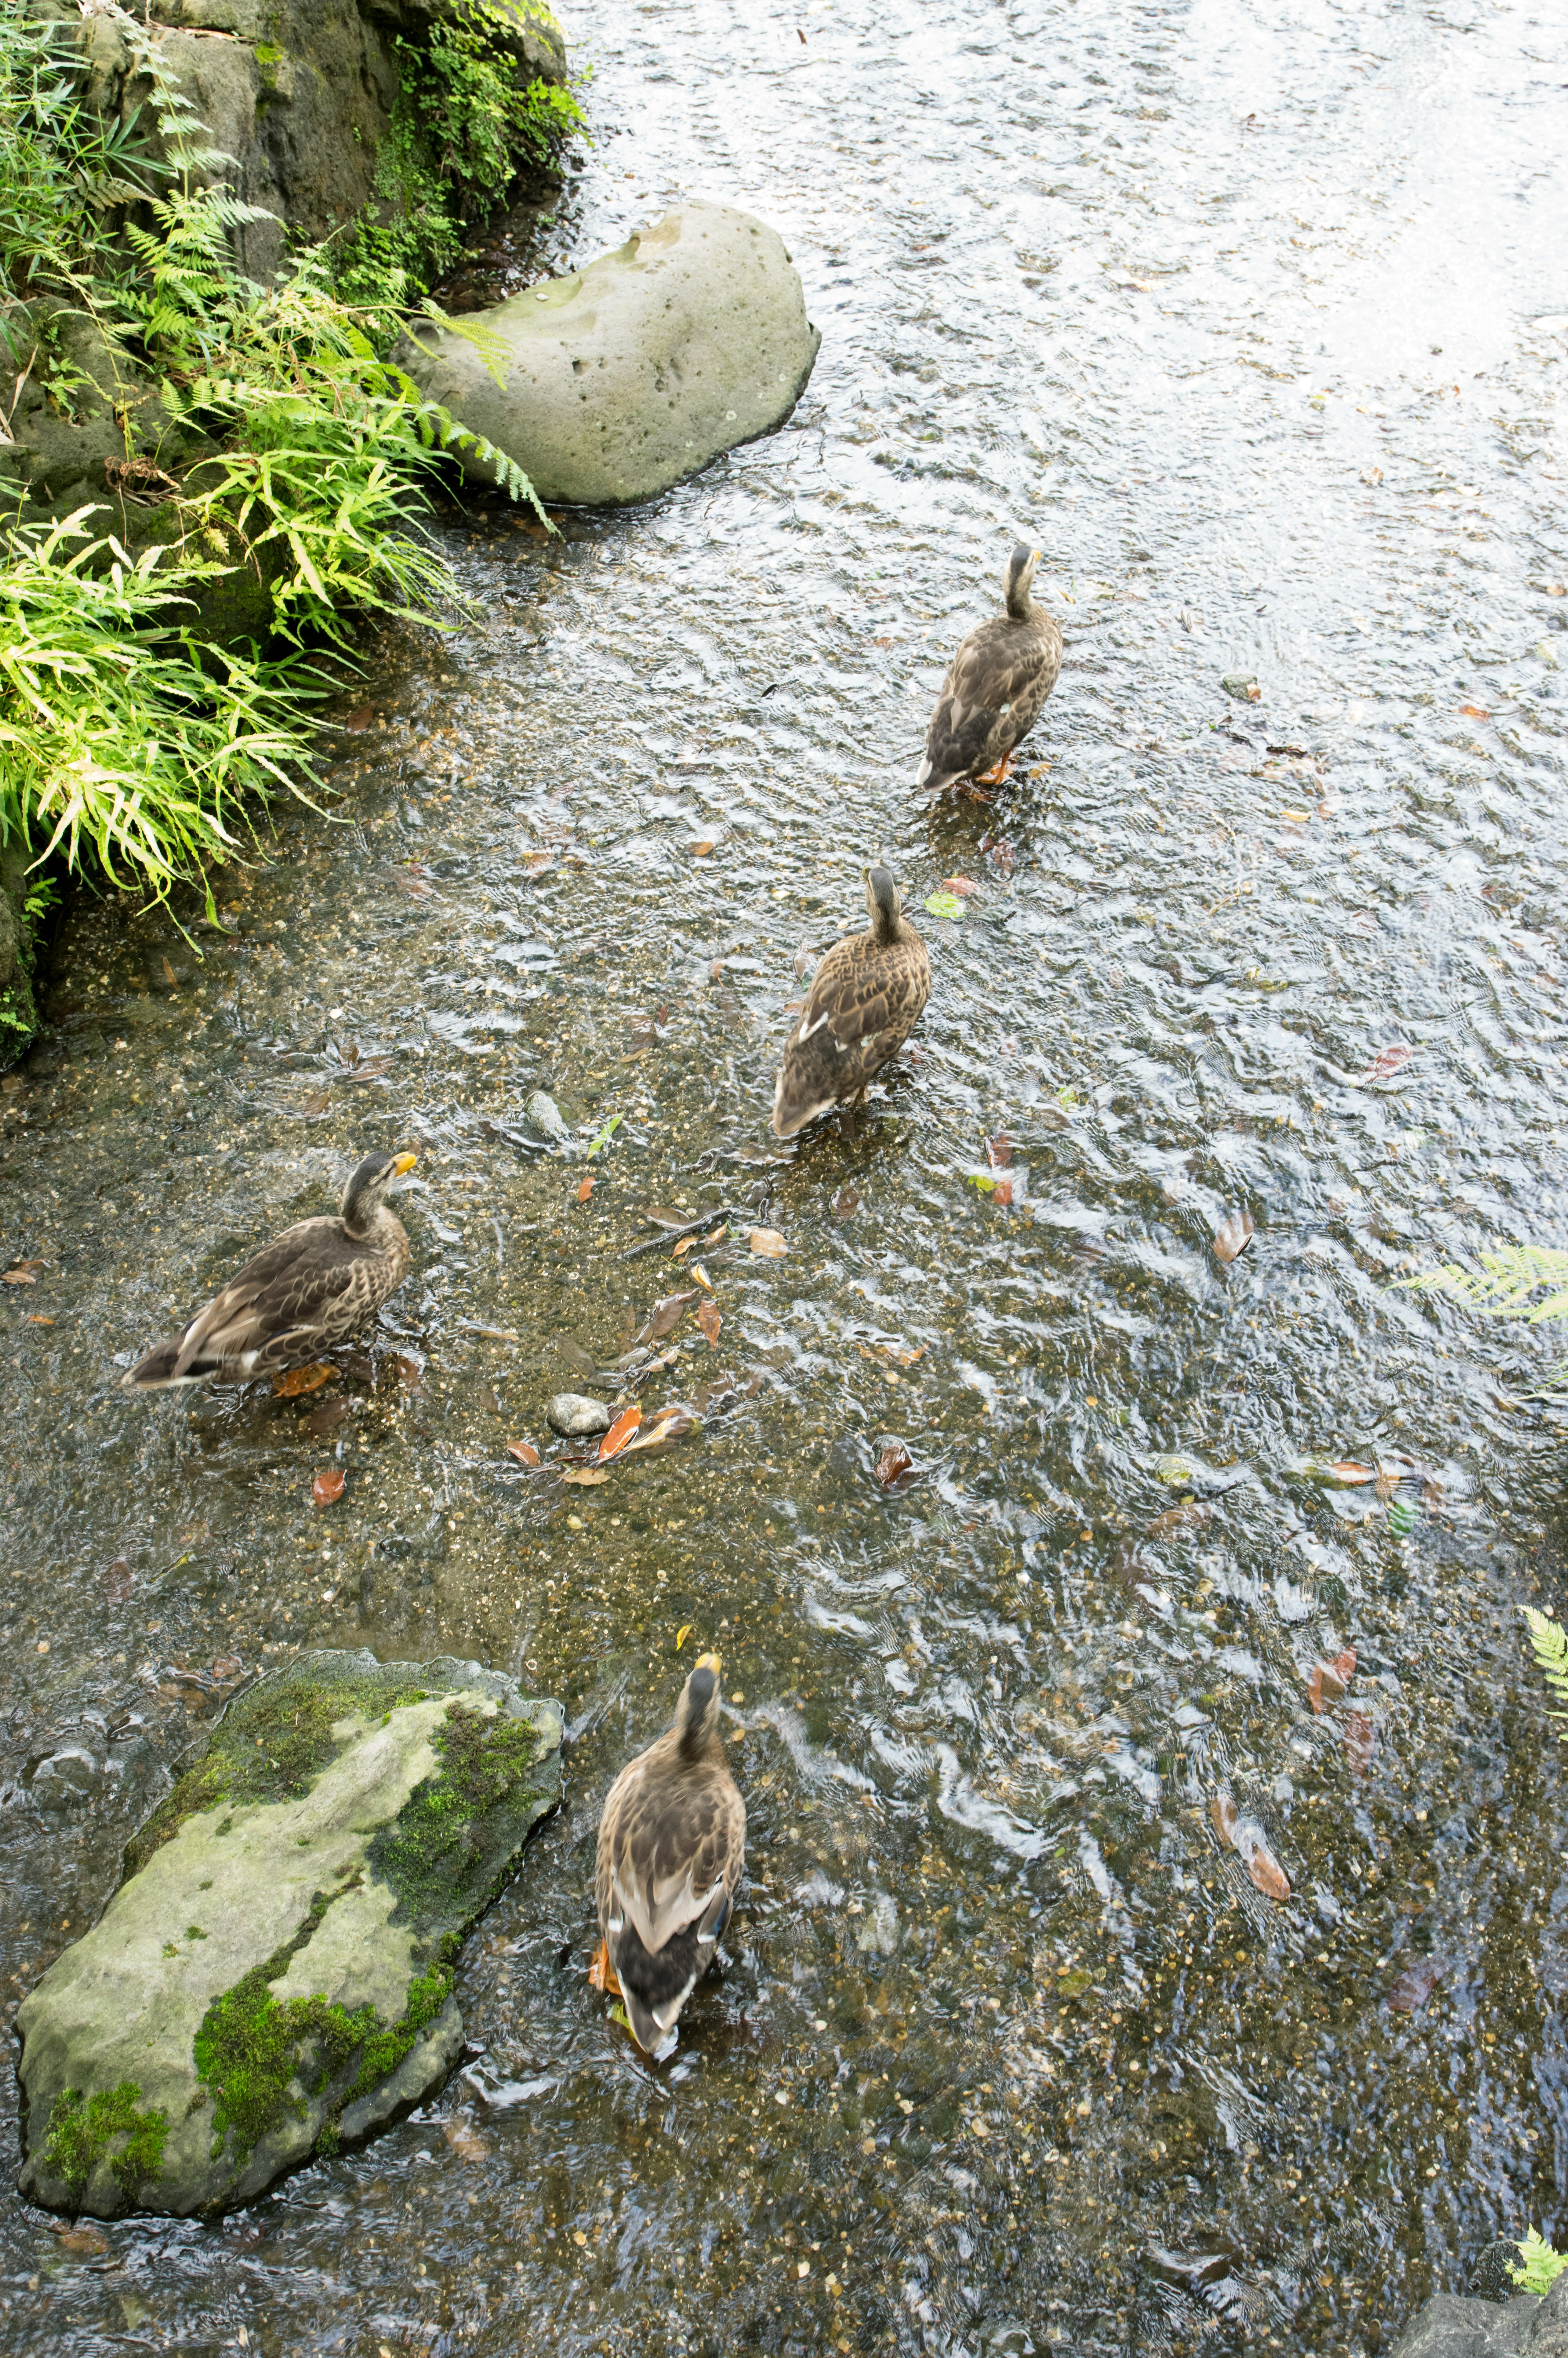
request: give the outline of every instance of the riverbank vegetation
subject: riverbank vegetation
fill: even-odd
[[[115,14],[146,95],[134,120],[101,120],[85,102],[78,53],[59,28],[0,11],[0,858],[35,876],[46,860],[161,896],[244,838],[247,809],[276,789],[312,792],[311,719],[366,616],[443,626],[461,611],[459,589],[424,524],[441,472],[460,449],[491,460],[514,499],[532,497],[523,473],[421,394],[392,358],[398,332],[423,316],[450,325],[425,294],[433,274],[457,253],[465,221],[503,194],[521,154],[542,158],[579,119],[569,92],[541,82],[524,86],[473,6],[406,54],[403,92],[384,166],[390,196],[339,242],[292,254],[276,284],[261,287],[238,267],[234,233],[263,216],[234,195],[219,155],[145,28]],[[19,449],[18,405],[42,395],[49,420],[101,416],[124,452],[102,460],[103,492],[62,510],[6,460]],[[0,1048],[31,1028],[28,1007],[0,993]]]

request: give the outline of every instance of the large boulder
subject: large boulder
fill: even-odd
[[[424,390],[524,469],[541,497],[575,503],[621,503],[651,496],[700,469],[718,454],[774,428],[791,413],[809,377],[821,338],[807,319],[801,281],[778,234],[743,211],[696,202],[677,210],[579,272],[537,285],[466,320],[505,352],[498,385],[477,345],[458,333],[421,333],[416,347],[405,338],[396,355]],[[465,459],[471,471],[494,481],[493,471]]]
[[[463,2046],[451,1964],[464,1932],[513,1872],[529,1831],[559,1800],[562,1718],[557,1704],[524,1699],[509,1678],[464,1660],[382,1664],[363,1651],[310,1654],[240,1698],[127,1855],[134,1870],[94,1928],[58,1959],[18,2010],[27,2119],[22,2191],[49,2208],[109,2217],[134,2208],[181,2216],[243,2202],[308,2156],[362,2137],[440,2082]]]
[[[1391,2358],[1563,2358],[1568,2350],[1568,2277],[1563,2277],[1544,2300],[1519,2293],[1501,2306],[1489,2300],[1441,2293],[1431,2298],[1407,2327],[1391,2352]]]

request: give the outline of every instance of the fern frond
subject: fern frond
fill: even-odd
[[[421,315],[430,320],[440,331],[460,337],[470,346],[499,389],[504,391],[506,380],[503,371],[514,356],[503,338],[472,319],[449,316],[431,297],[427,296],[421,306]]]
[[[1533,1608],[1523,1607],[1523,1615],[1528,1626],[1538,1667],[1550,1688],[1558,1700],[1568,1703],[1568,1632],[1552,1617]],[[1568,1722],[1568,1712],[1549,1714],[1555,1719]]]
[[[1532,2226],[1516,2246],[1521,2255],[1522,2266],[1508,2270],[1519,2290],[1532,2295],[1544,2296],[1568,2266],[1568,2255],[1559,2254]]]

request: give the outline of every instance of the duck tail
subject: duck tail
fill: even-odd
[[[204,1380],[211,1370],[204,1366],[177,1372],[182,1338],[177,1336],[159,1345],[121,1378],[122,1384],[126,1389],[147,1391],[180,1387]]]

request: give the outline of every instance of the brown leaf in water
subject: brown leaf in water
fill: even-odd
[[[608,1471],[580,1466],[570,1466],[563,1469],[561,1478],[564,1483],[579,1487],[589,1487],[607,1483],[611,1478]]]
[[[704,857],[711,854],[715,848],[714,840],[703,839],[691,843],[688,848],[694,857]]]
[[[78,2225],[58,2232],[58,2242],[60,2249],[75,2256],[101,2255],[109,2249],[108,2240],[103,2234],[93,2229]]]
[[[1314,1713],[1322,1714],[1327,1702],[1339,1701],[1346,1693],[1356,1666],[1357,1656],[1354,1649],[1346,1649],[1331,1662],[1314,1663],[1308,1679],[1309,1697]]]
[[[1389,1992],[1388,2004],[1391,2010],[1413,2013],[1424,2006],[1443,1975],[1444,1965],[1443,1960],[1430,1957],[1417,1960],[1400,1975]]]
[[[679,1408],[670,1407],[659,1412],[651,1418],[627,1444],[626,1454],[654,1450],[697,1429],[698,1419]]]
[[[1194,1502],[1167,1509],[1154,1517],[1146,1529],[1146,1536],[1165,1540],[1180,1531],[1200,1525],[1209,1520],[1212,1510],[1209,1506]]]
[[[600,1993],[618,1997],[622,1995],[617,1974],[610,1960],[607,1944],[601,1937],[589,1969],[589,1986]]]
[[[43,1314],[28,1314],[23,1323],[36,1324],[44,1326],[51,1326],[59,1322],[54,1316]]]
[[[393,1070],[395,1059],[388,1055],[356,1061],[351,1076],[356,1083],[382,1076]]]
[[[295,1398],[317,1390],[340,1372],[334,1364],[321,1362],[288,1370],[275,1377],[273,1387],[275,1396],[282,1398]]]
[[[638,1429],[642,1421],[641,1406],[634,1404],[624,1410],[600,1439],[598,1453],[599,1461],[602,1463],[618,1455],[625,1447]]]
[[[1360,1779],[1369,1768],[1376,1748],[1377,1734],[1374,1723],[1367,1714],[1357,1710],[1346,1714],[1345,1724],[1345,1742],[1347,1762],[1353,1779]]]
[[[902,1441],[892,1440],[884,1445],[875,1463],[874,1477],[882,1487],[892,1487],[913,1477],[915,1470],[911,1455]]]
[[[1232,1796],[1226,1792],[1211,1797],[1210,1812],[1218,1836],[1242,1859],[1256,1887],[1276,1900],[1288,1900],[1292,1888],[1255,1821],[1242,1816]]]
[[[301,1102],[298,1111],[302,1118],[315,1118],[326,1110],[330,1102],[330,1090],[322,1089],[314,1092]]]
[[[6,1271],[0,1281],[12,1285],[33,1285],[38,1282],[33,1271],[19,1267]]]
[[[1292,1885],[1266,1844],[1260,1838],[1255,1842],[1247,1858],[1248,1872],[1256,1887],[1277,1901],[1284,1902],[1292,1897]]]
[[[1003,1169],[1011,1167],[1013,1160],[1013,1144],[1005,1133],[1000,1133],[987,1142],[987,1157],[989,1167],[993,1169]]]
[[[955,875],[945,880],[939,889],[944,892],[950,892],[961,898],[969,896],[979,889],[974,880],[961,875]]]
[[[166,955],[160,961],[167,985],[172,989],[178,988],[178,977],[176,971]]]
[[[443,2125],[446,2139],[455,2155],[461,2160],[477,2163],[489,2158],[490,2148],[484,2139],[468,2124],[458,2121],[449,2121]]]
[[[592,1174],[586,1174],[580,1179],[577,1191],[577,1200],[579,1204],[586,1203],[590,1197],[594,1188],[595,1182]]]
[[[1399,1071],[1410,1061],[1415,1052],[1411,1046],[1397,1042],[1382,1050],[1360,1078],[1362,1084],[1387,1079]]]
[[[341,1400],[337,1400],[320,1405],[302,1421],[305,1433],[314,1438],[322,1438],[345,1421],[351,1413],[350,1403]]]
[[[549,871],[555,865],[555,856],[549,852],[541,850],[527,853],[523,856],[521,865],[524,874],[530,878],[536,878]]]
[[[331,1467],[324,1470],[316,1476],[312,1487],[312,1499],[318,1508],[324,1508],[337,1502],[343,1495],[346,1480],[345,1471],[340,1467]]]
[[[1224,1221],[1212,1240],[1212,1251],[1223,1266],[1233,1262],[1247,1248],[1254,1236],[1255,1223],[1249,1210],[1243,1208],[1239,1213],[1232,1215]]]
[[[416,1361],[404,1354],[395,1354],[393,1363],[399,1380],[411,1390],[417,1391],[423,1388],[423,1370]]]
[[[1013,1182],[1010,1179],[1004,1178],[997,1181],[989,1192],[991,1202],[999,1206],[1011,1207],[1013,1202]]]
[[[1378,1469],[1354,1461],[1330,1461],[1324,1465],[1322,1470],[1325,1476],[1344,1487],[1356,1487],[1376,1482]]]
[[[523,1465],[529,1467],[537,1467],[542,1462],[539,1451],[533,1444],[524,1440],[512,1441],[506,1444],[508,1451]]]
[[[748,1239],[750,1251],[754,1255],[770,1258],[782,1258],[787,1253],[787,1247],[784,1238],[778,1231],[769,1228],[758,1228],[750,1230]]]
[[[1462,715],[1480,719],[1486,719],[1491,717],[1489,709],[1471,704],[1463,704],[1458,708]]]
[[[716,1347],[721,1325],[721,1314],[715,1300],[703,1301],[696,1314],[697,1323],[710,1347]]]
[[[699,1289],[694,1288],[675,1293],[657,1301],[644,1324],[640,1339],[661,1338],[672,1333],[688,1304],[698,1298]]]
[[[369,703],[362,703],[354,708],[347,716],[343,725],[349,732],[361,733],[369,728],[373,719],[373,708]]]
[[[1234,1801],[1228,1794],[1218,1794],[1211,1798],[1210,1813],[1217,1833],[1227,1845],[1231,1845],[1239,1813]]]
[[[121,1555],[106,1567],[101,1581],[102,1592],[107,1601],[116,1604],[124,1601],[133,1586],[134,1577],[127,1559]]]
[[[846,1184],[835,1194],[830,1206],[830,1216],[838,1220],[848,1219],[859,1209],[860,1198],[852,1184]]]

